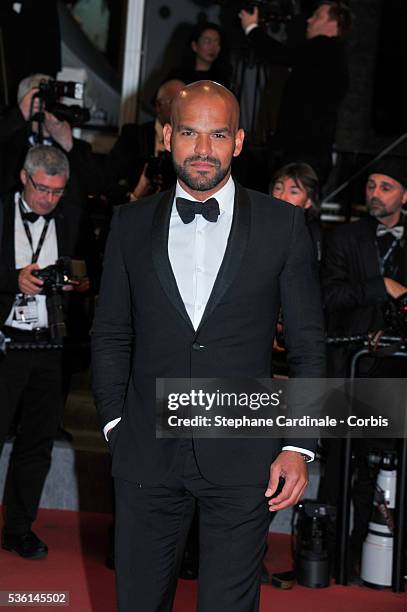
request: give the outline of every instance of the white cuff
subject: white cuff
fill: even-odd
[[[247,27],[244,31],[244,32],[246,36],[253,30],[258,27],[258,24],[254,24],[254,23],[247,26]]]
[[[103,431],[104,436],[106,440],[107,442],[108,440],[108,432],[120,422],[121,418],[122,417],[119,417],[109,422],[104,426]]]
[[[285,446],[281,449],[284,450],[298,452],[304,455],[308,455],[309,459],[305,461],[308,463],[314,461],[315,457],[315,453],[307,449],[302,448],[294,446]]]

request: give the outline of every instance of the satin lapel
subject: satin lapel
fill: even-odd
[[[71,232],[71,224],[67,222],[66,216],[63,209],[62,203],[59,203],[55,211],[55,220],[56,232],[58,251],[58,257],[67,255],[71,252],[72,248],[72,242],[70,234]]]
[[[153,220],[152,233],[152,258],[155,269],[161,284],[168,298],[189,328],[193,331],[193,326],[183,303],[170,262],[168,252],[168,245],[169,225],[174,195],[174,189],[162,195],[157,207]]]
[[[3,235],[1,240],[2,244],[2,251],[3,255],[2,258],[10,268],[15,268],[15,211],[16,209],[14,201],[14,197],[8,198],[4,201]]]
[[[249,196],[246,190],[236,183],[236,187],[233,220],[224,257],[207,304],[197,331],[198,333],[215,309],[217,305],[231,285],[238,272],[247,247],[250,230],[251,213]]]
[[[376,224],[372,223],[368,217],[364,222],[366,226],[360,234],[360,240],[359,244],[361,260],[362,260],[366,276],[366,278],[372,278],[381,274],[379,262],[375,231]]]

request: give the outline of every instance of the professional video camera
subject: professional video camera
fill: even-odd
[[[407,339],[407,292],[396,298],[389,298],[383,307],[383,314],[386,325],[403,339]]]
[[[39,83],[39,90],[33,97],[32,106],[36,98],[40,100],[40,111],[31,116],[31,121],[41,121],[44,109],[52,114],[61,121],[66,121],[73,127],[80,126],[90,120],[90,110],[77,104],[67,106],[59,101],[61,97],[65,97],[77,100],[83,99],[83,95],[84,87],[82,83],[74,82],[66,82],[54,80],[44,80]]]
[[[52,295],[60,291],[66,286],[75,284],[72,278],[72,262],[70,257],[60,257],[55,264],[51,265],[39,270],[33,270],[32,274],[44,282],[42,293],[46,295]]]
[[[259,8],[259,15],[260,21],[264,23],[281,22],[287,22],[291,20],[294,14],[293,0],[215,0],[216,4],[218,4],[232,8],[238,13],[242,9],[252,14],[255,7]]]

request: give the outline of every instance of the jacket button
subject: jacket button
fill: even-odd
[[[200,343],[194,342],[192,346],[192,349],[197,351],[201,350],[205,348],[205,346],[198,344]]]

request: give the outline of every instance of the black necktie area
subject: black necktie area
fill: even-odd
[[[50,220],[54,217],[54,213],[52,212],[46,215],[40,215],[34,212],[23,212],[21,213],[23,221],[26,220],[31,223],[35,223],[41,216],[46,220]]]
[[[211,198],[204,202],[197,202],[180,197],[176,197],[176,207],[179,215],[183,222],[183,223],[188,224],[194,220],[196,214],[201,214],[208,222],[217,222],[220,211],[218,202],[215,198]]]

